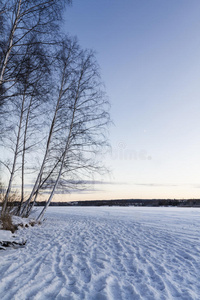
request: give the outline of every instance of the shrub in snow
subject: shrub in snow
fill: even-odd
[[[1,215],[1,226],[3,230],[8,230],[12,232],[13,234],[17,229],[18,228],[17,225],[13,224],[11,215],[9,214],[4,214],[6,215]]]

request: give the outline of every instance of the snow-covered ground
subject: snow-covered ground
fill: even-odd
[[[142,299],[163,300],[177,299],[182,300],[200,300],[200,208],[181,208],[97,207],[54,207],[48,209],[45,222],[40,226],[20,230],[21,237],[28,240],[24,248],[4,250],[0,251],[0,299],[5,300],[18,299],[23,300],[42,299],[86,299],[103,300],[108,299],[119,300],[123,299],[128,300]]]

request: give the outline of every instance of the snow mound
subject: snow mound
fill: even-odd
[[[32,224],[35,223],[35,220],[27,218],[23,218],[18,216],[12,216],[12,224],[17,226],[18,227],[20,226],[24,228],[25,227],[29,227],[31,223]]]
[[[13,233],[12,235],[11,231],[5,230],[0,230],[0,241],[6,241],[4,240],[11,241],[13,240]]]
[[[0,230],[0,250],[6,250],[6,247],[11,247],[16,248],[22,246],[23,246],[27,243],[26,242],[23,238],[21,238],[17,235],[12,233],[11,231],[5,230]]]

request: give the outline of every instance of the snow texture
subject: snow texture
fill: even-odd
[[[32,219],[19,217],[17,216],[12,216],[12,224],[15,225],[24,227],[28,227],[30,222],[30,221],[34,221]]]
[[[26,241],[19,236],[20,235],[14,234],[10,231],[6,230],[0,230],[0,250],[6,250],[6,247],[12,247],[16,248],[20,246],[24,246],[26,243]],[[1,274],[0,277],[1,279]]]
[[[5,240],[9,241],[13,241],[14,240],[13,235],[11,231],[4,230],[0,230],[0,242],[3,241],[7,241]]]
[[[182,208],[96,207],[50,207],[46,215],[46,220],[42,225],[20,230],[21,237],[27,240],[27,245],[23,248],[0,251],[0,294],[2,300],[19,299],[35,300],[60,299],[117,300],[166,300],[174,299],[185,300],[200,300],[200,208]]]

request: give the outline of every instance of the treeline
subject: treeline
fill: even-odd
[[[171,206],[192,207],[197,206],[195,207],[200,207],[200,199],[189,199],[185,200],[169,199],[128,199],[126,200],[123,199],[119,200],[104,200],[86,201],[66,202],[51,202],[50,206],[149,206],[147,207],[156,206]],[[36,206],[40,206],[45,205],[45,201],[43,202],[38,202]]]
[[[51,201],[50,206],[141,206],[152,207],[167,206],[188,207],[200,207],[200,199],[186,199],[182,200],[172,199],[130,199],[126,200],[122,199],[123,200],[103,200],[85,201],[63,202],[52,202]],[[35,202],[35,206],[46,206],[46,201]],[[19,206],[19,201],[18,203],[17,201],[12,203],[13,206]]]

